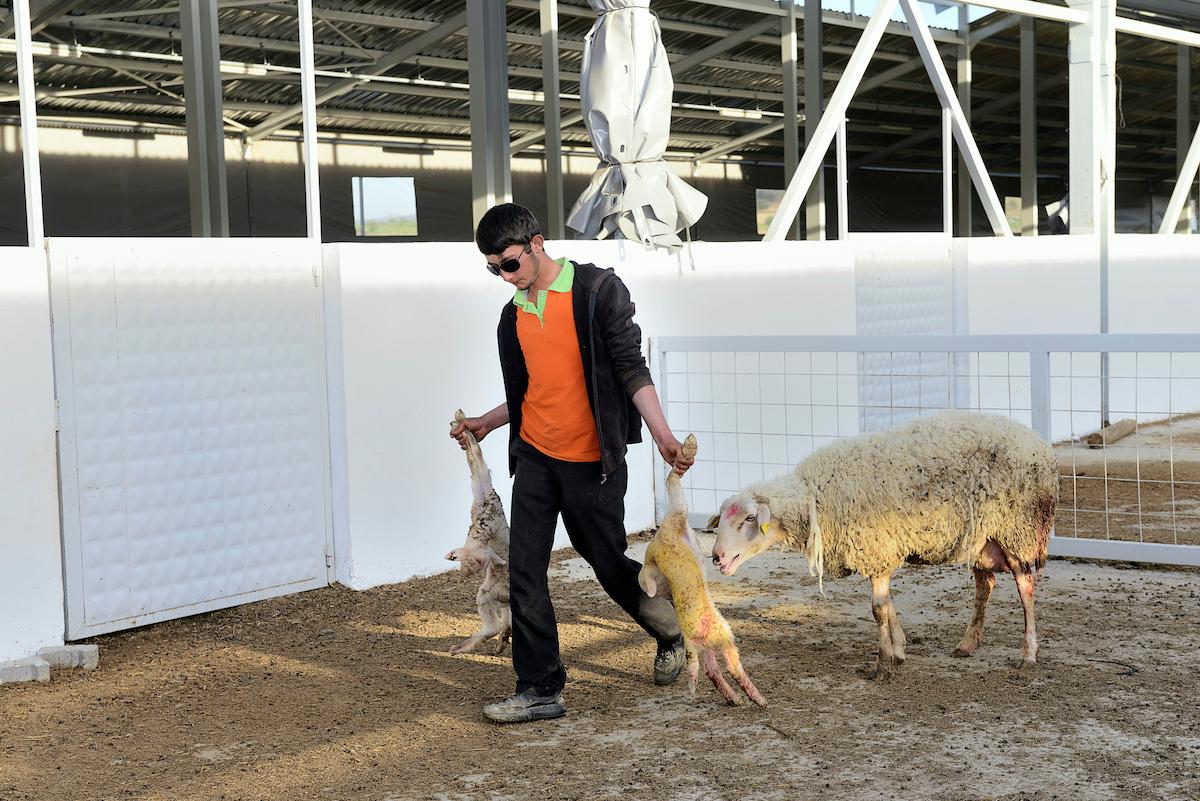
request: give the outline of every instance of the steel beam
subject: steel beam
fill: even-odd
[[[953,119],[950,110],[943,108],[941,112],[942,118],[942,191],[943,231],[947,237],[954,237],[954,178]]]
[[[229,237],[229,221],[224,142],[223,102],[219,68],[220,56],[218,40],[217,0],[180,0],[179,11],[181,20],[188,149],[189,198],[192,237]]]
[[[82,5],[85,0],[34,0],[28,3],[30,17],[29,26],[31,35],[38,33],[58,18],[66,15],[77,6]],[[0,37],[7,37],[13,35],[16,19],[15,12],[0,24]]]
[[[490,0],[467,0],[470,73],[470,106],[472,153],[472,230],[488,209],[511,199],[510,134],[507,94],[507,57],[506,12],[504,4]]]
[[[1038,235],[1037,156],[1037,139],[1036,76],[1037,65],[1036,50],[1036,20],[1030,17],[1021,18],[1020,87],[1020,146],[1022,210],[1021,217],[1021,236],[1034,236]]]
[[[763,241],[779,241],[795,220],[805,196],[817,173],[822,167],[824,155],[845,115],[849,104],[862,79],[871,58],[887,28],[889,19],[898,0],[880,0],[869,20],[845,68],[842,78],[832,95],[821,120],[790,181],[779,208]]]
[[[795,3],[788,3],[789,13],[780,18],[781,32],[780,42],[783,91],[784,135],[784,178],[785,182],[794,174],[800,160],[799,131],[800,122],[797,65],[797,17]],[[801,231],[798,219],[790,230],[791,239],[801,239]],[[775,132],[769,130],[770,126],[760,129],[763,136]],[[715,148],[702,155],[710,158]]]
[[[12,14],[17,44],[17,63],[21,127],[23,169],[25,189],[28,246],[35,248],[41,248],[45,238],[36,105],[33,69],[33,59],[28,0],[13,0]]]
[[[845,117],[843,117],[837,133],[835,149],[837,183],[836,188],[836,197],[838,221],[838,240],[845,241],[848,237],[848,195],[847,128]]]
[[[804,48],[805,96],[805,147],[809,147],[821,118],[823,109],[823,67],[821,5],[820,0],[805,0]],[[824,171],[823,166],[815,175],[805,201],[805,240],[819,241],[825,239],[825,192]]]
[[[1071,26],[1069,30],[1069,132],[1070,186],[1069,226],[1072,233],[1099,234],[1105,239],[1106,225],[1111,222],[1112,180],[1115,164],[1115,131],[1111,126],[1111,119],[1115,110],[1115,34],[1112,23],[1115,17],[1112,0],[1070,0],[1072,8],[1086,10],[1090,16],[1090,22]]]
[[[959,32],[965,42],[958,47],[957,70],[957,100],[963,111],[963,118],[969,126],[972,118],[972,52],[968,37],[964,35],[969,29],[968,9],[960,7],[958,11]],[[957,203],[958,237],[971,237],[973,230],[973,191],[969,173],[966,166],[966,154],[959,152],[956,193]]]
[[[1198,127],[1192,141],[1180,170],[1180,173],[1158,233],[1166,234],[1176,230],[1185,204],[1190,194],[1197,175],[1197,171],[1200,167],[1200,127]]]
[[[467,23],[467,11],[457,14],[432,29],[409,38],[400,46],[371,66],[361,71],[365,75],[380,75],[399,64],[418,54],[427,47],[442,40],[452,32],[460,29]],[[286,111],[271,116],[252,129],[245,137],[247,142],[254,142],[289,124],[303,112],[302,105],[294,105]],[[324,89],[317,95],[315,102],[319,104],[353,90],[364,82],[360,77],[340,81]],[[501,61],[501,73],[506,74],[506,62]]]
[[[787,126],[783,123],[773,123],[750,132],[742,136],[721,143],[695,157],[694,163],[699,164],[716,158],[736,150],[744,145],[764,138],[782,130]]]
[[[312,0],[298,0],[298,30],[301,49],[302,139],[301,147],[304,161],[306,209],[306,228],[309,239],[319,244],[322,238],[321,213],[319,186],[319,161],[317,151],[315,71],[315,57],[313,43],[313,29]],[[317,278],[314,266],[314,280]]]
[[[1187,145],[1192,129],[1191,76],[1191,49],[1185,45],[1177,45],[1176,122],[1176,170],[1182,176],[1186,163]],[[1187,233],[1190,229],[1191,219],[1195,210],[1195,199],[1191,179],[1189,179],[1187,197],[1176,229],[1176,233]]]
[[[558,55],[558,0],[540,0],[540,19],[542,46],[544,116],[546,129],[545,148],[545,167],[547,211],[546,234],[550,239],[561,240],[566,237],[564,224],[565,208],[562,159],[562,140],[560,122]]]

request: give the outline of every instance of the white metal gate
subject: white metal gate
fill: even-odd
[[[56,385],[60,418],[60,462],[68,639],[79,638],[327,585],[332,550],[322,304],[318,249],[307,240],[155,239],[68,239],[49,242]]]

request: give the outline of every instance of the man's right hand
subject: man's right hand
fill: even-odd
[[[458,440],[461,448],[465,450],[468,445],[465,434],[468,430],[472,433],[477,441],[482,441],[488,433],[492,430],[487,424],[484,417],[469,417],[464,419],[462,423],[451,428],[450,432],[450,436]]]

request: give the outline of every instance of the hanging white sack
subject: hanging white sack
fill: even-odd
[[[567,225],[588,238],[623,238],[641,242],[647,246],[677,250],[682,244],[678,234],[698,221],[707,206],[707,197],[675,175],[662,157],[668,144],[673,81],[657,18],[649,10],[650,0],[589,0],[590,6],[600,14],[586,38],[581,75],[581,107],[593,147],[601,163],[569,214]]]

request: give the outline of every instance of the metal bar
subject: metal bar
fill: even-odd
[[[891,14],[898,0],[880,0],[846,66],[841,80],[833,93],[822,119],[805,151],[784,195],[777,213],[773,220],[763,241],[778,241],[796,218],[803,198],[822,164],[827,150],[869,63],[871,57],[884,33]]]
[[[1030,350],[1030,383],[1031,427],[1041,435],[1047,442],[1051,441],[1050,369],[1048,349]]]
[[[540,0],[540,20],[542,43],[542,52],[544,115],[546,129],[545,148],[545,168],[547,211],[546,232],[549,238],[556,240],[565,239],[565,208],[562,157],[562,141],[560,119],[558,56],[558,0]]]
[[[973,334],[969,335],[841,335],[664,337],[659,340],[659,348],[666,351],[703,352],[807,352],[984,353],[1011,352],[1078,353],[1200,353],[1200,334]]]
[[[781,48],[784,124],[784,181],[794,174],[800,158],[799,133],[799,124],[800,120],[797,66],[797,16],[795,3],[788,3],[789,13],[781,18]],[[790,229],[791,239],[801,239],[801,230],[798,219]],[[720,148],[712,148],[696,160],[707,157]],[[763,128],[764,136],[774,132]],[[744,142],[734,146],[740,147]]]
[[[678,76],[683,74],[688,70],[709,61],[717,56],[745,43],[751,39],[770,30],[776,28],[776,21],[768,17],[740,30],[731,32],[724,37],[706,47],[687,55],[671,64],[671,71],[673,76]]]
[[[1003,207],[998,198],[964,114],[944,66],[940,58],[916,0],[899,0],[910,25],[914,30],[914,39],[942,104],[950,109],[954,118],[954,135],[960,151],[963,155],[975,187],[980,195],[994,232],[1001,236],[1012,236]]]
[[[28,245],[33,248],[43,248],[45,238],[35,90],[34,85],[31,25],[28,0],[13,0],[12,12],[17,44],[17,64],[20,107],[23,169],[25,188]]]
[[[967,155],[960,151],[958,163],[957,186],[957,202],[958,236],[963,237],[971,237],[973,233],[973,190],[967,165]],[[964,118],[969,125],[972,118],[972,51],[967,36],[963,36],[965,43],[958,47],[956,70],[958,101],[963,110]],[[969,31],[969,19],[967,9],[960,6],[958,17],[960,34]]]
[[[319,163],[317,155],[316,98],[314,68],[312,0],[298,0],[298,24],[301,53],[302,126],[303,134],[302,147],[305,175],[305,189],[307,220],[307,236],[318,244],[322,236],[319,185]]]
[[[846,153],[847,147],[846,122],[844,116],[839,126],[836,144],[838,239],[843,241],[848,239],[848,200],[847,196],[848,186],[847,157]]]
[[[953,237],[954,233],[953,223],[954,219],[954,194],[953,190],[954,180],[953,166],[954,162],[952,116],[948,109],[942,108],[942,162],[943,232],[949,237]]]
[[[1021,216],[1021,236],[1036,236],[1038,232],[1037,159],[1037,134],[1036,75],[1037,65],[1035,20],[1027,17],[1022,19],[1020,25],[1021,44],[1020,59],[1020,148],[1022,209]]]
[[[703,163],[737,149],[744,145],[773,134],[785,128],[785,123],[773,123],[731,140],[726,141],[696,156],[693,161],[697,164]]]
[[[226,237],[230,234],[224,150],[224,135],[222,91],[219,69],[220,54],[218,41],[217,0],[194,0],[180,3],[186,115],[191,235],[197,237]]]
[[[427,47],[442,40],[453,31],[460,30],[466,23],[467,13],[464,11],[450,18],[436,27],[408,39],[398,48],[364,71],[368,75],[379,75],[419,53]],[[302,105],[291,107],[286,111],[272,115],[251,130],[246,136],[247,143],[257,141],[287,125],[303,112]],[[316,103],[322,103],[351,91],[363,83],[363,79],[355,78],[338,82],[323,90],[316,99]]]
[[[1114,23],[1116,31],[1133,35],[1194,47],[1200,47],[1200,33],[1191,32],[1152,23],[1145,22],[1117,16]]]
[[[29,30],[30,36],[38,33],[58,18],[67,14],[76,7],[83,4],[84,0],[51,0],[47,2],[37,3],[34,9],[30,9],[27,2],[26,7],[29,12]],[[15,4],[14,12],[10,17],[0,24],[0,37],[6,37],[12,35],[20,27],[16,27]]]
[[[1166,234],[1175,231],[1178,225],[1184,205],[1190,193],[1200,165],[1200,127],[1198,127],[1192,140],[1158,232],[1160,234]]]
[[[971,32],[968,38],[968,46],[973,47],[978,43],[996,34],[1015,26],[1023,19],[1015,14],[983,26]]]
[[[954,3],[961,6],[977,6],[1020,15],[1029,18],[1037,18],[1067,23],[1081,23],[1086,21],[1086,13],[1057,5],[1029,0],[940,0],[947,3]]]
[[[1192,131],[1191,84],[1191,49],[1184,45],[1177,45],[1176,117],[1176,172],[1182,175],[1186,160],[1187,149],[1185,146]],[[1194,194],[1191,180],[1189,180],[1187,198],[1179,220],[1175,228],[1175,233],[1187,233],[1190,228],[1191,217],[1194,210]]]
[[[1196,546],[1096,539],[1092,538],[1052,536],[1049,542],[1049,552],[1052,556],[1108,559],[1117,561],[1140,562],[1186,566],[1200,566],[1200,549]]]
[[[811,144],[822,114],[824,90],[822,77],[823,69],[821,6],[820,0],[805,0],[804,48],[805,100],[804,112],[805,120],[805,148]],[[805,239],[811,241],[825,240],[825,191],[823,163],[815,175],[805,200]],[[839,127],[844,124],[844,117],[839,123]]]
[[[487,210],[511,198],[510,132],[507,96],[507,55],[506,10],[503,4],[488,0],[467,0],[471,97],[470,107],[472,152],[472,230]]]

